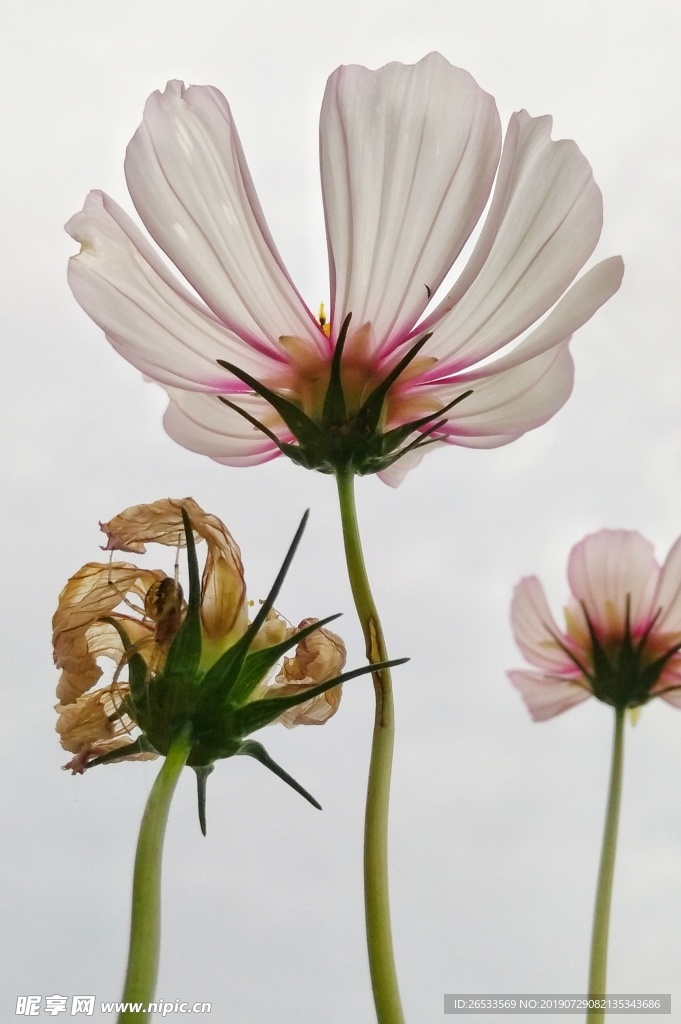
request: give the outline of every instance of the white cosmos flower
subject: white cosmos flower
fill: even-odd
[[[171,82],[148,99],[143,120],[128,146],[125,171],[134,205],[149,234],[191,285],[199,300],[172,274],[131,219],[105,194],[93,191],[66,228],[83,248],[70,262],[69,280],[76,299],[125,358],[169,391],[166,429],[179,444],[229,465],[253,465],[305,447],[306,441],[252,384],[287,401],[326,437],[338,425],[346,437],[355,435],[366,398],[426,334],[429,338],[389,388],[373,426],[375,436],[405,427],[386,457],[357,456],[352,467],[395,483],[422,457],[418,443],[424,439],[482,448],[504,445],[548,420],[568,398],[574,378],[569,339],[619,287],[623,269],[620,257],[606,259],[572,284],[596,246],[602,228],[602,199],[589,165],[573,141],[550,139],[551,118],[521,111],[511,116],[502,147],[500,119],[493,99],[468,75],[434,52],[412,66],[392,63],[374,72],[359,66],[339,67],[328,80],[320,118],[321,175],[330,269],[330,321],[321,325],[292,283],[268,230],[226,100],[216,88]],[[343,345],[339,372],[344,405],[340,423],[324,406],[339,336]],[[436,295],[488,204],[487,214],[469,259],[451,290]]]

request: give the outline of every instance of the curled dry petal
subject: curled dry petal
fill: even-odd
[[[141,504],[128,508],[108,522],[100,524],[107,537],[106,549],[144,553],[149,542],[176,547],[185,545],[182,512],[184,507],[197,537],[206,540],[208,550],[202,578],[201,603],[201,618],[204,635],[207,640],[226,641],[243,633],[247,627],[248,620],[243,567],[238,547],[222,522],[216,517],[203,511],[193,498],[188,497],[183,499],[163,499],[150,504]]]
[[[56,727],[63,748],[78,755],[86,751],[95,756],[99,756],[99,746],[120,737],[123,732],[127,734],[132,724],[129,720],[121,719],[116,716],[128,691],[127,687],[116,685],[116,687],[107,687],[81,696],[75,702],[65,705],[57,704],[55,708],[60,715]],[[129,741],[123,737],[122,743]]]
[[[274,646],[282,642],[290,635],[290,631],[287,627],[286,621],[275,609],[271,609],[253,640],[251,646],[251,650],[259,650],[268,647]]]
[[[128,693],[128,686],[115,684],[79,697],[75,702],[67,705],[58,704],[55,709],[60,714],[55,728],[60,737],[61,746],[76,755],[64,768],[69,769],[75,774],[83,774],[92,759],[129,745],[131,741],[130,733],[134,727],[134,723],[122,710],[122,704]],[[149,760],[157,756],[153,751],[146,751],[132,754],[123,754],[115,760]]]
[[[329,630],[322,628],[310,634],[297,645],[294,657],[284,659],[283,667],[268,690],[269,696],[280,696],[297,694],[308,688],[332,679],[341,673],[346,661],[346,648],[341,638]],[[285,712],[276,720],[289,728],[298,725],[323,724],[337,711],[341,698],[342,686],[337,686]],[[296,630],[289,630],[290,635],[318,620],[308,617],[302,621]]]
[[[141,569],[128,563],[87,563],[69,580],[59,596],[58,607],[52,620],[54,657],[55,665],[63,671],[57,689],[57,696],[62,704],[71,704],[94,685],[101,676],[101,670],[97,664],[97,657],[109,657],[119,662],[123,654],[123,646],[120,636],[112,626],[100,621],[125,601],[142,601],[149,587],[166,575],[159,570]],[[152,627],[128,615],[120,617],[132,644],[153,637]]]

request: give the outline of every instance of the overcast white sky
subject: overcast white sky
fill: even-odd
[[[628,266],[622,290],[575,339],[576,387],[568,405],[546,426],[506,448],[484,453],[454,449],[429,456],[397,492],[370,478],[358,483],[368,562],[392,655],[413,658],[396,678],[398,723],[391,840],[394,941],[409,1024],[441,1020],[443,992],[583,992],[611,741],[611,712],[592,701],[545,725],[533,725],[504,672],[523,665],[510,634],[507,606],[520,576],[539,573],[558,612],[566,596],[565,565],[571,544],[601,526],[640,529],[663,556],[681,531],[679,452],[681,448],[681,222],[679,105],[681,14],[676,0],[573,0],[562,5],[531,0],[356,0],[275,2],[28,0],[7,17],[3,31],[2,288],[2,573],[5,846],[0,893],[8,928],[0,950],[2,1020],[11,1019],[18,994],[119,996],[126,955],[131,867],[140,815],[158,765],[122,764],[75,778],[59,770],[65,759],[54,732],[50,620],[62,584],[83,562],[98,558],[99,523],[132,503],[188,494],[225,520],[242,549],[251,597],[264,596],[303,509],[312,508],[310,526],[278,605],[290,620],[340,611],[352,665],[361,663],[362,646],[344,573],[333,482],[280,461],[258,469],[230,470],[177,448],[161,431],[162,394],[117,357],[72,299],[65,282],[66,259],[76,249],[61,227],[93,187],[103,188],[128,209],[122,157],[149,93],[173,77],[219,86],[229,99],[272,232],[302,293],[313,308],[328,295],[317,161],[317,116],[327,75],[340,63],[412,62],[436,48],[496,96],[504,120],[518,107],[555,116],[555,136],[575,138],[590,160],[605,197],[606,224],[598,256],[622,253]],[[373,1014],[364,950],[361,880],[361,820],[372,714],[370,683],[349,683],[339,714],[324,729],[267,730],[266,746],[325,806],[320,814],[248,758],[221,763],[209,782],[208,839],[195,821],[193,774],[181,781],[167,835],[161,998],[211,1001],[213,1021],[234,1024],[371,1024]],[[662,703],[647,708],[629,733],[620,845],[614,896],[609,990],[676,993],[671,1021],[681,1021],[678,948],[681,916],[681,715]]]

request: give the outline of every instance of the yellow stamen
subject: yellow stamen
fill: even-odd
[[[318,322],[324,333],[328,338],[330,334],[331,326],[327,321],[325,310],[325,304],[322,302],[319,307],[318,318]]]

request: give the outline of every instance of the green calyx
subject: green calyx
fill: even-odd
[[[590,637],[592,668],[588,668],[559,640],[560,646],[588,680],[595,697],[605,703],[620,709],[639,707],[650,700],[652,688],[658,680],[667,663],[681,648],[681,643],[674,645],[657,658],[652,658],[646,648],[647,643],[661,610],[657,612],[643,634],[638,637],[632,636],[630,618],[630,599],[628,595],[626,601],[625,628],[623,637],[610,643],[601,641],[582,601],[582,607]]]
[[[232,363],[222,360],[216,361],[268,402],[280,416],[296,439],[297,444],[282,442],[269,428],[224,396],[218,396],[222,402],[235,411],[268,437],[286,456],[305,468],[329,474],[350,472],[359,475],[367,475],[385,470],[409,452],[422,448],[441,439],[437,435],[447,420],[442,416],[473,392],[469,389],[438,411],[384,432],[380,428],[386,400],[391,387],[418,354],[432,335],[424,334],[369,395],[354,416],[348,414],[341,373],[343,353],[351,317],[349,313],[344,321],[334,350],[326,396],[319,421],[313,420],[296,405]]]
[[[129,716],[143,734],[128,745],[92,760],[88,767],[111,762],[137,753],[152,752],[165,756],[178,735],[187,728],[193,744],[186,762],[197,774],[200,825],[205,835],[205,800],[206,780],[216,761],[240,754],[252,756],[317,807],[317,801],[270,758],[262,745],[246,738],[252,733],[272,722],[287,710],[305,702],[350,679],[384,668],[404,663],[406,659],[364,666],[292,695],[251,699],[254,691],[284,654],[314,632],[338,617],[334,614],[305,627],[280,643],[268,647],[253,649],[255,639],[273,606],[302,537],[309,513],[304,514],[274,584],[252,623],[242,637],[205,671],[200,668],[202,645],[200,610],[200,580],[193,532],[187,511],[182,511],[188,561],[189,591],[186,616],[169,649],[162,670],[154,674],[130,640],[120,622],[111,616],[104,619],[118,631],[122,639],[129,676],[129,692],[114,717]]]

